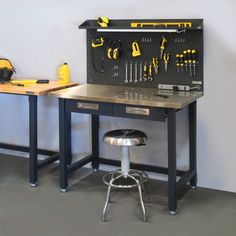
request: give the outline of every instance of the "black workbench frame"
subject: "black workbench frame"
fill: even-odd
[[[93,169],[98,170],[100,164],[119,166],[121,161],[112,160],[112,159],[101,158],[99,154],[99,116],[101,115],[98,110],[95,113],[88,110],[82,110],[77,108],[71,109],[75,103],[80,102],[78,100],[59,98],[59,117],[60,163],[60,188],[62,192],[66,192],[68,187],[68,175],[81,167],[91,162]],[[176,113],[180,111],[181,109],[166,108],[165,111],[167,123],[168,140],[168,167],[166,168],[157,166],[133,163],[131,163],[131,168],[169,175],[168,176],[168,209],[171,214],[175,214],[177,209],[177,199],[178,195],[182,195],[183,191],[187,188],[187,183],[190,182],[190,187],[195,189],[197,185],[197,171],[196,148],[196,110],[197,102],[195,101],[188,105],[189,133],[189,168],[187,171],[177,170],[176,165]],[[71,141],[71,112],[91,114],[91,124],[92,150],[91,154],[72,164]],[[115,103],[101,103],[104,105],[118,105]],[[140,119],[140,116],[134,115],[134,119]],[[153,117],[153,120],[158,120],[158,118]],[[180,176],[179,180],[177,182],[177,176]],[[158,110],[163,108],[154,108]],[[111,116],[117,117],[115,114]],[[86,100],[81,102],[87,102]],[[122,115],[118,116],[122,118]]]
[[[38,148],[38,126],[37,128],[38,122],[38,105],[37,100],[38,100],[36,95],[24,95],[14,94],[15,95],[24,96],[28,96],[29,102],[29,147],[4,143],[0,143],[0,148],[5,149],[24,152],[29,153],[29,182],[31,187],[36,187],[38,183],[38,172],[40,169],[45,167],[53,163],[58,160],[59,160],[59,153],[55,151],[47,150]],[[38,160],[38,154],[48,156],[47,158],[41,161]]]

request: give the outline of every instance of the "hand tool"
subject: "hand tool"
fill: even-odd
[[[143,72],[143,77],[144,81],[147,81],[147,68],[148,70],[147,66],[147,62],[145,62]]]
[[[131,27],[135,28],[138,27],[184,27],[182,28],[192,27],[192,22],[168,22],[162,21],[164,22],[133,22],[131,23]]]
[[[141,56],[141,53],[140,48],[138,42],[136,42],[136,41],[132,43],[132,56],[135,57]]]
[[[185,71],[183,70],[184,64],[184,60],[183,56],[184,58],[183,54],[180,54],[180,58],[179,56],[180,62],[181,72]]]
[[[135,72],[134,70],[135,74],[135,78],[134,83],[138,83],[138,80],[137,75],[138,77],[137,72],[137,63],[136,61],[134,65],[135,67]]]
[[[131,61],[130,63],[130,78],[129,82],[132,83],[133,83],[133,79],[132,76],[133,78],[132,72],[133,74],[133,66]]]
[[[98,38],[92,39],[91,43],[92,51],[92,62],[93,68],[96,72],[103,73],[104,71],[105,55],[104,57],[105,52],[104,51],[104,47],[102,50],[101,63],[101,67],[102,68],[98,69],[95,63],[95,61],[94,52],[95,48],[99,48],[104,46],[104,43],[105,41],[103,37]]]
[[[153,80],[152,73],[152,62],[150,62],[149,67],[148,76],[148,80],[152,81]]]
[[[42,80],[12,80],[9,82],[13,85],[21,86],[33,84],[42,84],[49,83],[49,80],[44,79]]]
[[[139,82],[142,82],[142,68],[143,70],[142,62],[140,62],[139,67]]]
[[[193,75],[195,78],[196,74],[196,68],[197,58],[197,54],[196,50],[193,49],[191,52],[192,56],[193,72]]]
[[[153,67],[156,75],[157,73],[158,75],[158,66],[159,68],[158,63],[158,58],[153,57],[152,60]]]
[[[92,39],[92,40],[91,44],[92,48],[100,47],[103,46],[105,41],[103,37],[98,38]]]
[[[109,18],[104,16],[100,16],[102,17],[98,17],[98,25],[99,25],[104,28],[108,27],[109,23]]]
[[[126,60],[125,67],[125,84],[129,83],[128,82],[128,63]]]
[[[176,62],[177,72],[179,72],[180,62],[180,55],[178,54],[176,54]]]
[[[118,40],[110,40],[108,44],[107,52],[107,56],[109,59],[113,59],[116,60],[120,57],[122,49],[121,42]]]
[[[188,69],[188,61],[187,50],[184,50],[183,53],[184,62],[186,73]]]
[[[159,84],[158,87],[160,89],[170,90],[179,91],[189,91],[197,88],[198,87],[193,87],[181,85],[177,85],[165,84]]]
[[[192,51],[189,49],[187,50],[188,62],[190,73],[190,77],[192,77]]]
[[[160,58],[161,60],[164,52],[165,47],[166,49],[167,44],[167,40],[163,35],[162,37],[160,47]]]
[[[169,53],[164,53],[163,60],[164,58],[165,72],[167,72],[169,60],[170,60],[170,56]]]

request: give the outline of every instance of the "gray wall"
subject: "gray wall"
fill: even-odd
[[[72,81],[86,84],[86,62],[85,31],[76,29],[78,25],[88,18],[96,18],[104,14],[112,18],[204,18],[205,24],[205,96],[198,101],[198,163],[199,185],[212,188],[236,192],[236,174],[235,129],[236,111],[235,107],[236,67],[236,32],[235,28],[236,16],[236,1],[232,0],[219,1],[189,0],[169,1],[152,0],[144,2],[131,0],[121,1],[89,0],[85,1],[73,0],[11,0],[5,1],[1,0],[0,17],[0,57],[6,57],[11,59],[17,71],[16,77],[56,79],[56,71],[58,66],[65,61],[69,63],[72,73]],[[101,121],[101,136],[105,131],[115,128],[126,127],[137,128],[147,132],[150,139],[146,147],[132,149],[132,158],[136,161],[163,165],[167,164],[166,124],[136,120],[108,118],[103,117]],[[28,103],[27,98],[18,96],[0,95],[1,116],[0,117],[1,124],[0,141],[28,145]],[[39,101],[39,147],[58,149],[58,117],[57,100],[53,98],[41,97]],[[90,151],[90,137],[87,131],[90,130],[88,115],[73,115],[73,153],[79,155]],[[184,111],[177,116],[178,128],[178,166],[185,168],[188,164],[186,157],[188,153],[187,131],[185,127],[187,120],[187,113]],[[101,155],[115,158],[119,158],[119,149],[101,144]],[[152,175],[155,177],[162,178],[162,176]]]

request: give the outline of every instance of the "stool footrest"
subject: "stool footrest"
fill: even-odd
[[[127,176],[123,175],[122,170],[119,169],[119,170],[109,172],[103,176],[103,182],[107,185],[116,188],[122,188],[127,189],[137,187],[142,185],[146,182],[148,181],[148,176],[145,172],[141,171],[135,170],[130,169]],[[124,183],[114,183],[116,182],[121,179],[127,180],[126,183],[129,179],[130,181],[135,183],[126,184],[128,183],[122,184]]]

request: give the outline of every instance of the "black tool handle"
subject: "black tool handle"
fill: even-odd
[[[49,80],[44,79],[42,80],[38,80],[35,82],[39,84],[42,83],[40,84],[49,83]]]

